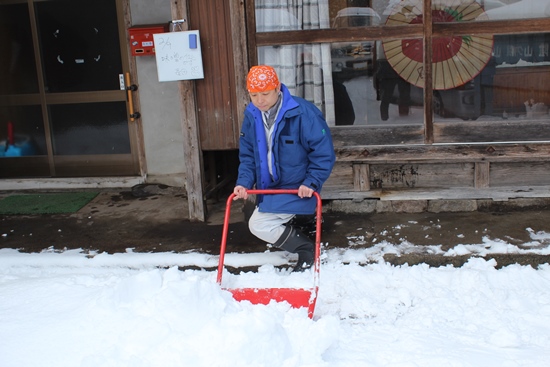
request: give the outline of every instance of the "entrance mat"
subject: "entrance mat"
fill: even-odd
[[[0,201],[0,214],[47,214],[74,213],[84,206],[99,194],[97,192],[72,192],[68,193],[51,193],[29,194],[14,195],[6,197]]]

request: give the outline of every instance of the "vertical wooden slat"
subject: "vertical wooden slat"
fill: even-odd
[[[52,135],[53,134],[50,127],[49,115],[47,107],[46,98],[45,85],[43,77],[39,77],[38,82],[41,108],[44,119],[44,130],[49,169],[52,177],[56,177],[56,170],[53,152]],[[39,36],[37,26],[38,22],[35,12],[35,8],[33,2],[28,2],[28,6],[31,23],[31,31],[33,42],[36,70],[38,76],[44,75],[43,72],[42,54],[39,47],[40,47]]]
[[[130,125],[130,140],[132,147],[132,151],[137,160],[134,160],[137,172],[139,170],[141,177],[147,172],[147,166],[145,154],[143,125],[140,118]],[[130,6],[129,1],[117,0],[117,16],[119,24],[119,35],[121,46],[129,42],[127,30],[132,24],[130,14]],[[130,52],[129,47],[122,46],[121,49],[122,64],[124,73],[129,72],[132,80],[137,80],[137,71],[136,58],[130,56]],[[141,107],[139,95],[139,90],[135,92],[134,107],[136,111],[141,111]]]
[[[189,214],[189,219],[194,220],[205,221],[206,217],[206,210],[203,198],[203,166],[199,134],[200,134],[196,110],[195,85],[193,80],[179,81],[179,88],[181,104],[183,146],[186,163],[186,187],[188,200]],[[173,19],[188,19],[187,1],[177,0],[171,0],[171,12]],[[188,30],[188,22],[183,23],[183,30]]]
[[[433,106],[432,67],[432,57],[433,53],[432,44],[433,25],[432,22],[432,0],[424,0],[423,16],[424,28],[425,31],[423,41],[424,57],[424,61],[423,65],[424,69],[424,119],[425,123],[424,140],[426,144],[431,144],[434,142],[433,131]]]
[[[249,54],[249,65],[257,65],[258,59],[257,61],[256,40],[256,27],[255,10],[255,6],[254,1],[246,1],[246,16],[247,32],[248,44],[250,48],[251,52]]]
[[[246,79],[249,68],[248,58],[248,54],[246,34],[245,8],[242,0],[230,0],[230,7],[231,19],[230,23],[233,48],[234,77],[235,89],[235,104],[234,108],[237,120],[234,124],[237,128],[238,133],[240,130],[240,126],[243,120],[245,107],[249,102],[249,96],[246,90]]]
[[[234,107],[236,103],[236,88],[234,75],[235,71],[233,53],[233,43],[231,27],[231,14],[229,2],[216,0],[189,1],[189,26],[200,31],[203,65],[205,76],[203,80],[196,80],[198,117],[201,128],[200,137],[202,150],[221,150],[236,149],[238,145],[238,136],[237,111]]]
[[[486,188],[490,187],[490,162],[475,162],[474,185],[475,188]]]
[[[368,164],[353,164],[353,179],[354,191],[370,191],[370,177],[369,172],[370,168]]]

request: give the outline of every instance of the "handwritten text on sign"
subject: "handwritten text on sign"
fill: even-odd
[[[193,31],[175,32],[154,34],[155,54],[156,58],[159,81],[175,81],[179,80],[204,79],[200,42],[199,31]]]

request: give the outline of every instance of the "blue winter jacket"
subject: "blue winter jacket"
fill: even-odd
[[[281,88],[283,96],[282,106],[275,122],[273,137],[273,165],[276,176],[276,180],[266,179],[262,180],[262,170],[266,178],[267,163],[260,153],[262,136],[258,136],[257,131],[265,135],[261,111],[251,103],[247,106],[241,131],[239,152],[240,162],[238,176],[236,184],[251,189],[255,184],[257,189],[298,189],[301,184],[320,192],[323,184],[329,177],[335,162],[335,155],[330,131],[322,114],[317,107],[301,98],[291,95],[286,86],[282,83]],[[297,195],[283,194],[259,196],[259,210],[263,212],[298,214],[311,214],[315,212],[316,202],[315,197],[301,199]]]

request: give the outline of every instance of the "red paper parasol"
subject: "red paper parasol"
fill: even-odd
[[[433,90],[445,90],[462,85],[474,78],[485,66],[491,57],[493,45],[493,35],[473,35],[469,36],[437,37],[433,39],[432,47],[433,49],[432,63]],[[388,61],[400,76],[412,84],[424,88],[423,57],[423,44],[422,39],[405,39],[401,40],[383,41],[384,50]],[[432,19],[434,23],[451,22],[462,22],[488,19],[483,9],[475,0],[432,0]],[[387,25],[419,24],[423,22],[423,5],[422,0],[404,0],[393,6],[386,22]]]

